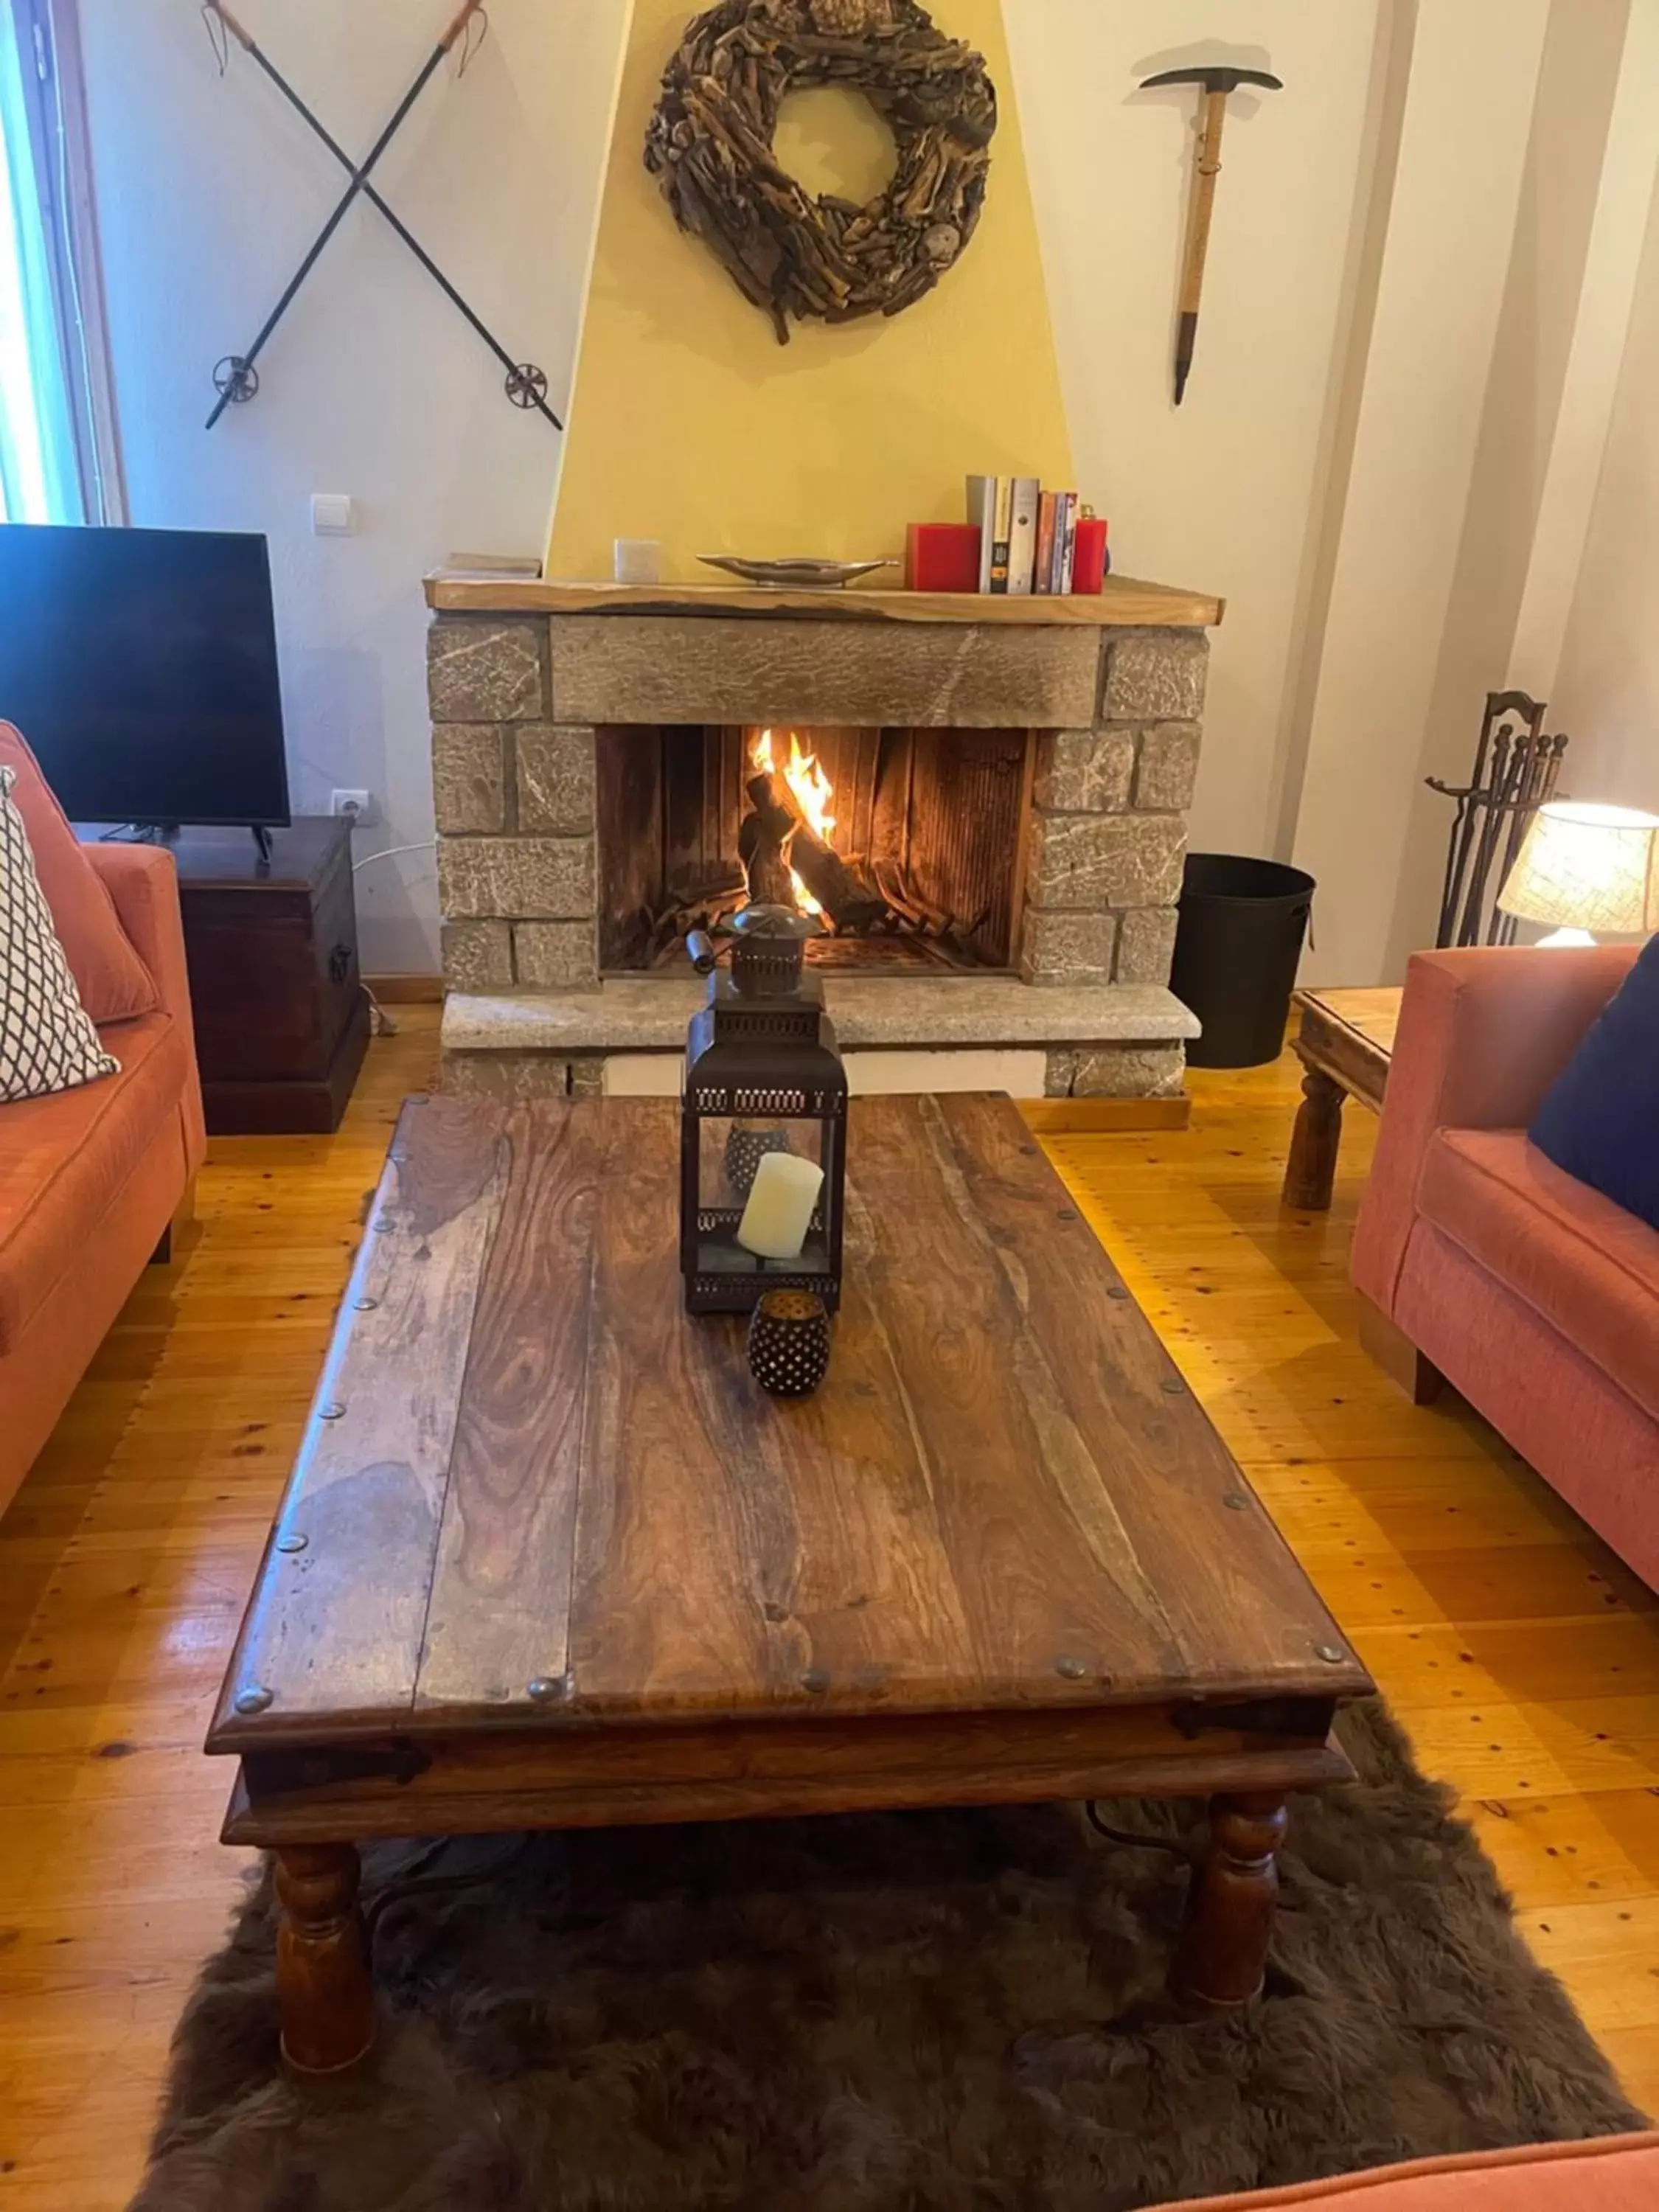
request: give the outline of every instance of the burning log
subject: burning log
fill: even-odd
[[[745,787],[753,810],[739,827],[739,851],[753,899],[798,907],[795,876],[836,930],[859,932],[872,928],[884,917],[887,904],[875,887],[854,872],[800,813],[781,778],[775,771],[759,769]]]
[[[739,828],[739,854],[751,902],[793,908],[797,904],[787,848],[799,819],[781,794],[771,774],[763,771],[751,777],[746,787],[752,810],[744,819]]]
[[[872,884],[860,883],[838,854],[804,821],[794,832],[788,851],[789,863],[838,931],[859,933],[872,929],[886,912],[886,902]]]

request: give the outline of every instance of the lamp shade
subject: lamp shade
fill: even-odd
[[[1558,800],[1544,805],[1534,817],[1497,902],[1504,912],[1522,920],[1609,935],[1626,935],[1659,931],[1659,817],[1619,806]]]

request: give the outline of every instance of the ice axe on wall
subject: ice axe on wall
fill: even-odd
[[[468,0],[454,17],[367,159],[359,168],[222,0],[204,0],[203,13],[211,32],[216,21],[223,29],[215,42],[223,67],[223,32],[236,39],[349,174],[350,185],[246,354],[228,356],[216,368],[215,380],[220,397],[205,426],[212,429],[228,405],[250,400],[258,389],[256,360],[359,192],[369,200],[507,370],[507,397],[519,407],[537,409],[559,430],[564,426],[546,401],[547,378],[533,363],[515,362],[368,179],[441,61],[469,30],[475,15],[483,20],[483,0]]]
[[[1267,72],[1229,67],[1170,70],[1143,81],[1141,89],[1188,82],[1202,87],[1206,94],[1204,118],[1197,158],[1197,171],[1189,216],[1181,293],[1174,380],[1175,404],[1182,404],[1194,353],[1215,191],[1228,99],[1240,85],[1249,84],[1272,89],[1282,88],[1282,80]]]

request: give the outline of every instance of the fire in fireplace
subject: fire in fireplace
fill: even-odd
[[[820,924],[807,956],[821,964],[880,969],[1008,969],[1018,939],[1024,837],[1030,802],[1031,744],[1026,731],[623,726],[601,730],[598,756],[601,964],[610,972],[678,969],[684,935],[699,928],[717,937],[746,902],[789,906]]]

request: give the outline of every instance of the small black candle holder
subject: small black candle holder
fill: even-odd
[[[771,1395],[803,1398],[816,1390],[828,1370],[830,1346],[830,1327],[823,1301],[813,1292],[788,1289],[763,1292],[752,1313],[748,1334],[748,1361],[752,1377]]]

